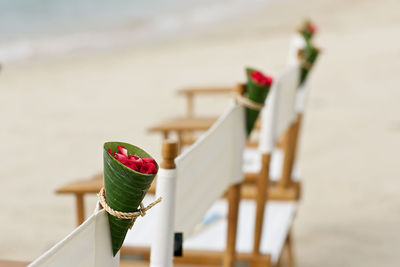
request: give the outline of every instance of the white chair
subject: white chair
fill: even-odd
[[[297,201],[287,201],[283,202],[275,201],[267,201],[266,205],[264,204],[267,198],[267,194],[275,192],[269,189],[269,185],[272,163],[276,158],[276,144],[278,140],[291,126],[295,118],[295,110],[294,105],[296,98],[296,91],[299,79],[299,68],[296,66],[287,69],[277,78],[272,87],[261,115],[261,128],[258,149],[246,149],[244,170],[256,178],[257,191],[256,198],[257,204],[256,208],[255,225],[256,239],[253,243],[253,254],[261,253],[259,254],[271,253],[271,264],[276,264],[280,260],[285,243],[288,246],[290,263],[293,259],[291,252],[290,230],[295,214],[297,206]]]
[[[107,214],[104,210],[97,207],[93,214],[82,224],[69,235],[29,265],[29,267],[72,267],[118,267],[120,261],[119,253],[114,257],[112,252],[111,239]]]
[[[276,200],[298,200],[300,196],[300,180],[301,176],[300,171],[296,162],[296,155],[300,129],[305,107],[308,90],[307,81],[301,87],[296,86],[295,95],[295,101],[291,98],[289,102],[284,103],[289,112],[294,115],[286,126],[286,132],[280,132],[281,143],[280,146],[276,146],[272,151],[269,172],[269,176],[274,185],[277,184],[277,186],[272,186],[269,198]],[[298,51],[304,48],[306,43],[301,34],[297,33],[292,38],[289,50],[288,64],[289,68],[295,68],[300,66],[298,55]],[[245,150],[245,162],[244,171],[250,173],[260,169],[260,153],[255,153],[255,149],[249,149]]]
[[[186,237],[184,243],[184,262],[218,264],[232,242],[227,242],[230,222],[228,211],[228,201],[224,199],[219,199],[224,190],[233,183],[226,183],[216,193],[207,191],[220,179],[227,179],[226,173],[222,172],[217,176],[213,175],[214,169],[209,170],[208,164],[223,159],[227,149],[233,153],[231,146],[238,142],[244,149],[244,140],[242,136],[233,143],[229,135],[243,131],[240,125],[244,125],[240,118],[236,117],[238,129],[222,130],[216,136],[215,141],[211,141],[210,153],[207,144],[200,150],[202,142],[207,142],[212,136],[213,131],[219,130],[218,124],[222,123],[225,113],[209,131],[204,134],[196,143],[176,159],[177,185],[177,192],[176,211],[180,210],[179,215],[175,216],[176,220],[175,230],[183,229]],[[266,203],[266,192],[268,185],[268,177],[269,159],[277,139],[290,125],[294,118],[294,103],[299,74],[298,68],[294,67],[287,70],[277,79],[272,88],[262,115],[263,120],[260,141],[260,147],[254,153],[260,162],[260,167],[257,171],[259,179],[259,190],[256,200],[244,200],[240,202],[236,245],[237,259],[267,266],[278,262],[288,238],[297,207],[296,202],[284,202],[270,201]],[[149,236],[149,225],[155,222],[161,222],[165,227],[165,219],[149,217],[139,222],[128,236],[124,245],[128,246],[123,250],[127,253],[143,252],[143,247],[149,247],[151,243]],[[191,152],[199,155],[198,162],[205,163],[194,165],[196,161],[189,164],[180,165],[183,159],[191,157]],[[235,171],[229,175],[242,174],[242,165],[234,165]],[[157,181],[157,190],[163,190],[162,180],[160,175]],[[188,169],[187,176],[179,176],[181,167]],[[154,263],[155,258],[152,254],[152,267],[168,266]],[[160,232],[155,232],[157,235],[155,244],[160,244]],[[171,229],[163,229],[169,233],[169,238],[173,238]],[[235,149],[241,159],[241,149],[237,148]],[[238,177],[232,181],[240,182],[242,178]],[[163,249],[168,255],[172,255],[171,251]],[[183,226],[187,223],[191,224],[189,228]],[[157,246],[151,251],[156,254]],[[201,221],[204,222],[199,226],[194,226]],[[207,205],[202,206],[203,198]],[[182,184],[187,179],[187,186]],[[177,208],[181,204],[185,208]],[[242,162],[236,158],[237,163]],[[150,216],[157,217],[155,213]],[[194,177],[189,177],[194,173]]]
[[[223,231],[206,242],[203,247],[211,248],[206,251],[212,252],[212,245],[216,239],[223,244],[224,249],[220,253],[212,254],[204,251],[197,255],[204,260],[227,266],[233,266],[235,255],[236,228],[239,200],[239,186],[243,180],[242,165],[242,156],[246,141],[244,108],[233,103],[209,130],[202,135],[190,148],[176,158],[176,153],[169,153],[163,150],[163,162],[157,178],[157,197],[161,196],[163,200],[155,212],[150,214],[137,222],[131,232],[127,236],[122,250],[126,253],[136,253],[144,248],[151,248],[151,267],[165,267],[172,266],[173,232],[182,232],[184,237],[184,257],[179,260],[183,262],[199,262],[190,255],[189,249],[196,249],[196,239],[200,235],[196,230],[207,212],[222,195],[228,191],[230,220]],[[178,149],[168,149],[176,152]]]

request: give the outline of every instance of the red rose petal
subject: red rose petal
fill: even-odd
[[[123,164],[125,164],[127,161],[127,156],[124,155],[119,153],[116,153],[114,157],[120,162]]]
[[[136,158],[132,157],[128,159],[127,158],[127,162],[130,164],[133,164],[137,166],[139,168],[141,168],[143,164],[143,160],[140,158],[134,159]]]
[[[139,169],[135,164],[131,164],[128,162],[124,165],[126,166],[132,169],[132,170],[139,171]]]
[[[128,154],[128,152],[126,148],[122,146],[117,146],[118,152],[114,153],[113,153],[111,149],[109,147],[108,151],[114,158],[127,167],[132,169],[132,170],[140,172],[144,174],[156,174],[157,172],[157,168],[156,161],[152,158],[141,158],[137,156]]]
[[[157,170],[155,165],[151,163],[144,163],[140,170],[141,173],[148,174],[155,174]]]
[[[314,25],[311,23],[309,23],[307,27],[308,31],[312,34],[314,34],[317,30],[315,26],[316,25]]]
[[[266,82],[269,87],[272,83],[273,81],[273,78],[270,76],[267,76],[266,78]]]
[[[117,146],[117,148],[120,154],[127,156],[128,156],[127,149],[125,147],[121,146]]]
[[[152,158],[142,158],[143,162],[147,163],[151,163],[156,164],[156,161]]]
[[[253,81],[254,82],[261,86],[270,86],[272,83],[272,77],[268,76],[266,76],[260,72],[259,71],[255,71],[250,74],[250,76]]]

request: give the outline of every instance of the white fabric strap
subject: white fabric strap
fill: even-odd
[[[288,58],[288,66],[297,66],[300,64],[298,56],[298,51],[302,49],[306,46],[306,43],[303,36],[301,34],[297,33],[292,37],[292,38],[289,49]]]
[[[277,140],[289,127],[295,118],[295,109],[296,93],[299,80],[299,67],[297,66],[287,68],[278,78],[272,86],[270,94],[267,99],[266,106],[263,110],[261,116],[262,116],[259,148],[262,153],[271,153]]]
[[[271,153],[275,145],[275,132],[277,115],[277,84],[275,80],[268,95],[266,102],[265,108],[261,111],[261,125],[259,141],[259,150],[263,153],[267,153],[265,154]]]
[[[44,254],[29,265],[31,267],[51,267],[55,266],[60,267],[68,267],[72,266],[81,267],[119,267],[119,252],[114,258],[113,256],[111,244],[111,236],[109,226],[107,213],[103,210],[96,208],[95,212],[82,224],[63,240],[58,243]]]
[[[176,169],[169,170],[160,168],[157,175],[156,197],[163,197],[163,201],[159,205],[155,211],[155,216],[154,227],[152,237],[150,264],[151,267],[171,267],[173,264],[173,251],[174,223],[175,205],[176,185],[177,173]]]
[[[298,114],[300,114],[304,112],[307,98],[308,92],[308,88],[306,80],[305,82],[302,86],[297,89],[295,109]]]
[[[191,235],[196,225],[199,223],[206,212],[216,200],[220,198],[227,188],[231,185],[238,183],[243,180],[242,163],[242,157],[245,145],[246,136],[245,127],[245,111],[244,107],[233,103],[209,130],[200,137],[197,142],[179,156],[176,161],[178,176],[177,182],[176,213],[175,219],[177,232],[183,232],[185,239]]]

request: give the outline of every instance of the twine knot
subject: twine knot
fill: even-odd
[[[264,105],[253,101],[245,97],[240,94],[235,94],[235,99],[238,104],[242,105],[251,109],[261,111],[264,106]]]
[[[153,207],[157,204],[161,202],[162,198],[160,197],[146,207],[141,203],[140,202],[140,207],[137,211],[133,212],[124,212],[115,210],[110,207],[106,202],[105,189],[103,186],[100,191],[97,195],[100,203],[106,211],[107,213],[120,219],[131,219],[132,221],[130,225],[130,229],[132,228],[136,220],[139,216],[145,216],[147,211]]]
[[[300,63],[301,67],[308,71],[312,69],[313,66],[314,65],[304,60],[300,60]]]

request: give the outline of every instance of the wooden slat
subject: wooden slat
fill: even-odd
[[[69,183],[61,187],[56,190],[56,193],[60,194],[81,193],[98,193],[100,190],[103,184],[103,174],[102,173],[96,175],[90,179],[86,180],[80,180]]]
[[[174,258],[174,264],[200,264],[216,265],[221,266],[225,251],[219,251],[187,250],[183,250],[183,257],[178,257]],[[260,255],[256,257],[251,253],[237,253],[236,257],[238,261],[243,261],[250,262],[255,261],[261,265],[259,266],[270,266],[270,255]],[[150,249],[141,247],[133,247],[123,246],[121,249],[121,255],[140,255],[146,259],[150,259]],[[181,266],[187,266],[183,265]]]
[[[77,193],[79,194],[75,194],[76,202],[77,221],[77,224],[78,226],[82,224],[85,220],[85,212],[84,197],[83,193]]]
[[[150,262],[148,261],[139,261],[121,260],[120,265],[120,267],[148,267],[150,266]],[[220,265],[216,265],[190,264],[180,264],[174,263],[174,266],[177,267],[220,267]]]
[[[191,118],[185,117],[178,118],[172,118],[160,123],[153,126],[148,129],[149,132],[159,132],[164,133],[174,131],[178,132],[179,131],[205,131],[209,129],[213,125],[217,119],[216,117],[195,117]],[[255,129],[260,129],[260,120],[257,120],[255,127]]]
[[[241,184],[237,184],[231,186],[228,190],[226,195],[229,203],[227,220],[228,227],[227,228],[227,234],[225,256],[224,254],[223,265],[225,267],[234,267],[236,259],[236,251],[237,231],[239,210],[240,190]]]
[[[147,130],[149,130],[149,132],[154,132],[177,131],[204,131],[210,128],[215,121],[216,121],[216,117],[198,117],[194,118],[176,118],[167,120],[164,122],[157,124]]]
[[[7,260],[0,260],[0,267],[24,267],[28,265],[30,263],[26,262],[15,261]]]
[[[268,190],[267,196],[268,200],[281,201],[295,201],[299,199],[299,190],[294,186],[283,190],[279,187],[275,185],[276,186],[271,186]],[[257,195],[257,187],[256,187],[252,185],[243,185],[241,191],[241,198],[244,199],[255,199]]]
[[[245,176],[244,179],[244,184],[251,184],[255,185],[257,182],[259,175],[259,173],[245,173],[244,176]]]
[[[288,129],[285,134],[285,140],[283,149],[284,153],[284,158],[282,168],[282,175],[279,180],[278,182],[280,187],[284,188],[285,189],[289,187],[292,179],[292,172],[294,161],[294,148],[296,140],[294,139],[296,138],[295,133],[295,123],[292,123]]]
[[[267,199],[269,184],[269,170],[271,155],[269,154],[263,154],[261,159],[262,163],[262,167],[260,173],[257,183],[257,193],[255,197],[256,203],[256,212],[254,234],[253,251],[253,255],[256,256],[260,255],[261,238],[262,234],[265,209],[265,203]],[[251,265],[252,267],[257,266],[257,264],[253,263]]]
[[[271,182],[270,191],[268,195],[268,200],[293,200],[294,196],[298,196],[300,184],[297,182],[293,182],[293,186],[285,190],[278,189],[275,183]],[[79,188],[80,183],[87,185],[86,181],[82,181],[75,182],[73,188],[68,185],[57,190],[57,193],[66,194],[93,194],[98,193],[102,185],[102,180],[98,180],[96,185],[93,181],[92,184],[92,188],[87,187],[85,188]],[[254,185],[256,181],[257,175],[256,173],[247,173],[246,176],[246,182],[242,187],[241,194],[242,198],[249,199],[254,199],[255,197],[257,188]],[[148,192],[151,194],[155,194],[155,188],[156,182],[154,181],[151,186]],[[87,189],[87,191],[84,190]]]
[[[98,193],[103,185],[103,175],[102,173],[95,176],[91,179],[85,180],[80,180],[69,183],[57,189],[56,192],[58,194],[83,194]],[[149,193],[155,193],[155,182],[153,182],[149,190]]]
[[[198,87],[188,88],[182,89],[177,91],[178,94],[183,95],[198,95],[217,94],[231,94],[235,92],[236,92],[236,88],[233,86],[231,87],[214,87],[202,88]]]

